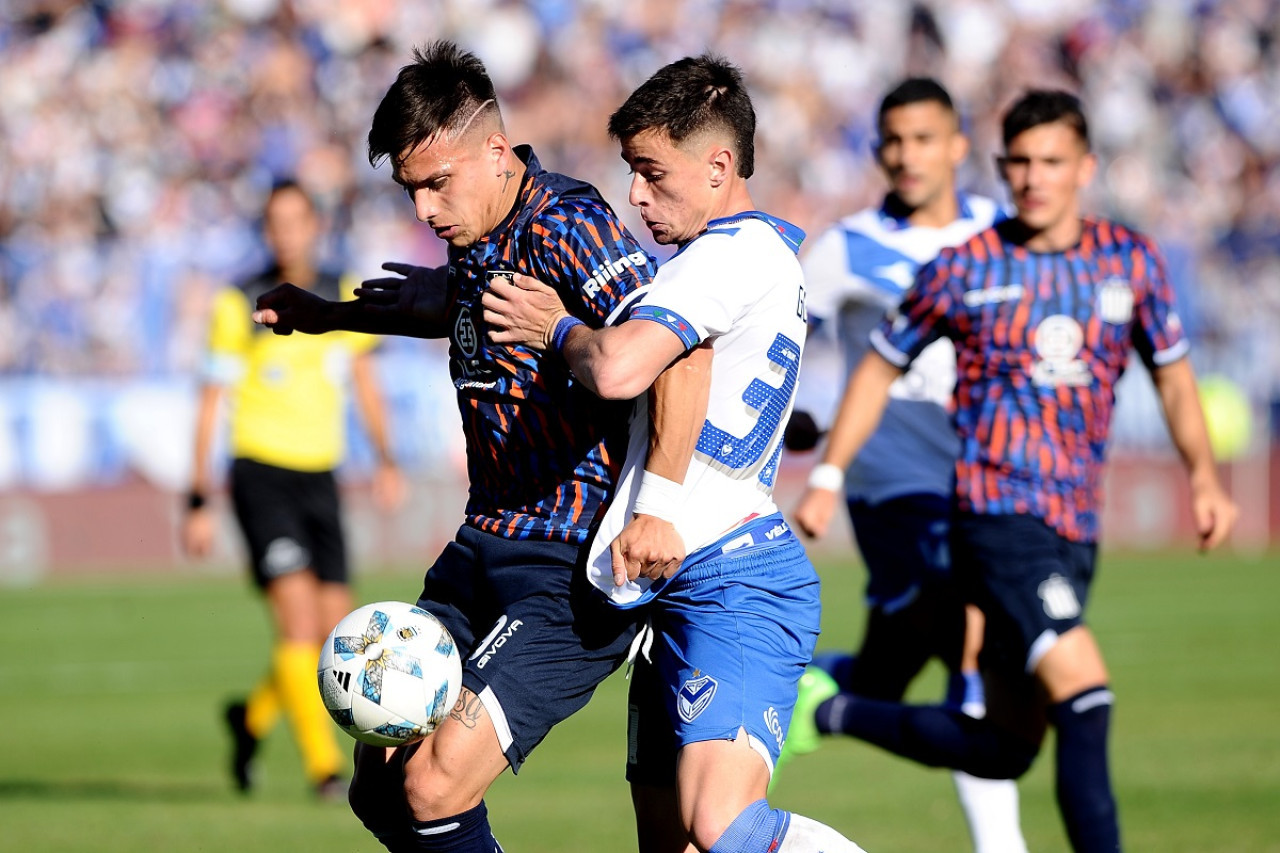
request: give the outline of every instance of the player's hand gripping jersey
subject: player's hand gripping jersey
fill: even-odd
[[[847,372],[851,372],[869,348],[868,334],[886,313],[899,305],[921,266],[936,257],[941,248],[957,245],[1004,217],[992,199],[962,193],[957,195],[959,218],[942,228],[916,227],[890,213],[885,204],[845,218],[818,237],[803,260],[810,318],[822,328],[834,324]],[[954,463],[959,448],[949,411],[955,380],[955,351],[949,339],[934,341],[913,361],[908,371],[891,385],[889,402],[879,427],[848,469],[845,481],[847,494],[874,504],[901,495],[926,493],[951,495]]]
[[[557,289],[570,312],[593,328],[604,325],[649,283],[656,264],[622,226],[613,210],[589,184],[543,170],[527,145],[514,149],[528,167],[518,203],[509,218],[470,247],[449,249],[449,326],[451,375],[456,386],[466,440],[470,486],[465,523],[508,538],[582,543],[601,508],[612,499],[626,446],[630,402],[602,401],[570,377],[562,359],[526,348],[492,343],[483,327],[480,299],[490,274],[503,269],[526,273]]]
[[[957,350],[956,424],[962,445],[956,468],[959,508],[979,514],[1025,513],[1039,517],[1071,541],[1093,542],[1097,539],[1100,475],[1114,402],[1114,386],[1124,370],[1131,346],[1150,369],[1176,361],[1188,350],[1161,258],[1146,237],[1106,220],[1086,219],[1079,245],[1061,253],[1039,254],[1010,241],[1011,221],[980,233],[958,248],[946,249],[919,274],[915,288],[907,294],[896,319],[888,320],[872,334],[872,344],[887,360],[904,367],[932,341],[945,336],[953,341]]]
[[[708,411],[683,486],[684,504],[675,510],[676,525],[687,550],[686,567],[704,554],[790,534],[772,499],[782,447],[782,433],[793,404],[806,328],[804,280],[796,255],[804,233],[791,225],[758,212],[710,221],[708,229],[662,265],[642,303],[631,309],[629,322],[651,321],[663,324],[691,348],[708,339],[714,339]],[[589,574],[593,583],[619,604],[639,603],[662,584],[642,580],[615,587],[608,547],[632,516],[648,446],[646,397],[638,400],[619,499],[610,507],[590,549]]]

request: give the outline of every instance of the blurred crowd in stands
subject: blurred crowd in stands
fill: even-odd
[[[274,180],[296,178],[321,201],[331,226],[330,263],[360,276],[374,275],[383,260],[439,263],[443,244],[412,222],[411,209],[384,167],[374,171],[365,158],[364,141],[372,111],[413,45],[442,37],[456,39],[485,59],[503,98],[512,139],[533,144],[545,166],[593,180],[621,212],[629,175],[603,129],[608,115],[638,82],[666,61],[710,48],[744,67],[761,119],[754,196],[760,206],[812,232],[879,197],[884,189],[870,156],[875,108],[884,89],[907,74],[933,74],[952,90],[972,135],[975,149],[961,182],[1003,199],[992,165],[1001,110],[1027,86],[1062,86],[1083,94],[1102,166],[1090,205],[1155,235],[1166,254],[1196,343],[1199,371],[1229,374],[1263,402],[1280,398],[1280,208],[1280,3],[1272,0],[864,0],[121,0],[4,0],[0,34],[0,376],[165,378],[191,375],[199,364],[210,290],[262,263],[253,220]]]

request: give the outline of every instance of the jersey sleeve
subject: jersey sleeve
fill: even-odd
[[[751,284],[760,279],[742,266],[742,258],[727,244],[734,237],[712,231],[702,236],[681,254],[668,261],[642,302],[630,310],[630,318],[658,322],[677,335],[688,350],[706,339],[727,333],[744,310],[757,299]]]
[[[216,293],[212,303],[207,351],[205,361],[201,371],[202,379],[213,384],[228,385],[238,380],[245,370],[246,356],[253,332],[250,305],[242,292],[238,288],[225,287]]]
[[[909,288],[897,309],[889,312],[878,327],[872,331],[870,341],[873,348],[888,361],[904,369],[931,343],[940,338],[950,336],[952,325],[950,314],[957,302],[949,269],[949,260],[954,254],[947,249],[936,259],[920,268],[913,285]]]
[[[1144,241],[1134,253],[1134,267],[1132,277],[1135,287],[1134,321],[1132,327],[1132,341],[1135,349],[1149,370],[1177,361],[1188,353],[1190,346],[1175,308],[1173,290],[1168,278],[1163,258],[1151,243]]]
[[[596,327],[612,322],[647,288],[657,269],[656,262],[625,228],[606,204],[590,199],[575,198],[563,200],[543,211],[531,225],[530,232],[533,245],[530,254],[534,277],[557,290],[571,313]]]
[[[333,333],[340,336],[342,345],[354,356],[361,355],[372,351],[380,347],[383,341],[381,336],[363,333],[345,332]],[[339,290],[339,301],[351,301],[355,299],[354,290],[360,285],[361,281],[358,277],[352,274],[345,274],[341,280]]]
[[[845,228],[836,226],[823,232],[804,256],[802,263],[806,284],[806,306],[811,320],[828,324],[834,320],[846,303],[872,304],[881,312],[897,303],[899,293],[891,293],[876,287],[855,272],[849,233]]]

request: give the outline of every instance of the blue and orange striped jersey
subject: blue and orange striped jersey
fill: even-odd
[[[923,267],[897,313],[872,334],[872,343],[884,357],[904,368],[928,343],[945,335],[957,349],[956,424],[962,447],[957,463],[957,497],[960,510],[981,514],[1028,514],[1038,516],[1070,541],[1097,541],[1101,473],[1114,403],[1114,387],[1125,368],[1132,347],[1150,370],[1184,357],[1189,346],[1173,304],[1173,295],[1161,257],[1147,237],[1104,219],[1084,219],[1081,241],[1067,252],[1033,253],[1015,242],[1016,219],[987,229]]]
[[[565,176],[544,171],[527,145],[514,149],[528,167],[518,200],[507,220],[471,246],[450,248],[448,268],[450,368],[458,397],[466,442],[470,490],[465,523],[507,538],[581,542],[613,496],[627,448],[631,401],[602,401],[573,378],[562,358],[521,347],[491,343],[485,326],[480,301],[490,273],[506,268],[532,276],[557,290],[569,311],[590,326],[599,327],[617,316],[646,288],[656,270],[656,263],[633,238],[598,192],[590,185]]]

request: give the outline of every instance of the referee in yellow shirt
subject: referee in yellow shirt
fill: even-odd
[[[263,219],[264,237],[275,263],[241,286],[224,288],[215,296],[195,439],[193,477],[182,534],[184,550],[192,557],[207,556],[215,539],[215,520],[206,503],[211,481],[210,458],[224,396],[230,420],[230,497],[248,549],[254,581],[266,594],[275,634],[268,673],[244,701],[229,705],[225,714],[234,739],[232,772],[240,791],[251,789],[253,753],[284,711],[301,752],[307,777],[321,797],[345,800],[344,759],[315,683],[320,645],[338,620],[353,608],[335,475],[346,444],[344,424],[348,387],[352,389],[378,457],[372,492],[378,505],[391,509],[403,499],[405,484],[389,452],[385,410],[369,354],[378,338],[350,333],[280,336],[252,323],[250,316],[258,295],[285,281],[334,300],[344,288],[338,276],[319,270],[316,259],[322,224],[311,198],[294,182],[276,185],[266,202]]]

